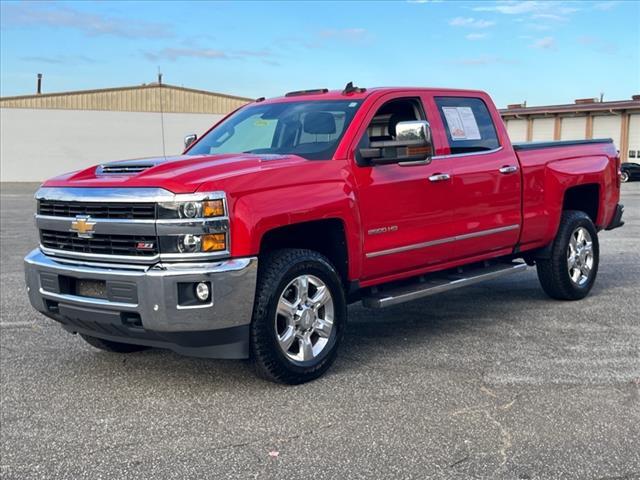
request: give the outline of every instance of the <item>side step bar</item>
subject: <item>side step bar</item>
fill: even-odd
[[[365,307],[374,308],[382,308],[418,299],[451,290],[523,271],[528,267],[525,263],[513,262],[511,263],[500,263],[463,270],[443,272],[421,277],[415,282],[409,285],[400,286],[377,290],[373,290],[370,295],[363,298],[362,302]]]

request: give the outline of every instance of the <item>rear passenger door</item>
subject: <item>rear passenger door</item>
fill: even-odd
[[[452,95],[436,96],[432,100],[436,119],[441,125],[440,141],[447,144],[440,151],[445,153],[434,157],[434,165],[446,159],[450,185],[450,219],[455,238],[453,250],[455,258],[470,258],[493,253],[497,255],[508,253],[516,244],[519,238],[521,219],[521,174],[516,156],[510,146],[504,148],[499,139],[505,135],[503,126],[495,108],[491,109],[482,98]],[[495,119],[490,112],[495,112]]]

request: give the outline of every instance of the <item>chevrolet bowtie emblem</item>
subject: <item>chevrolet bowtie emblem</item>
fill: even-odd
[[[93,238],[94,228],[96,222],[92,222],[89,216],[76,216],[76,220],[71,223],[70,231],[77,233],[78,237],[83,238]]]

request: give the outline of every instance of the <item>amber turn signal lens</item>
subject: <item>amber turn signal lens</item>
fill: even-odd
[[[226,238],[224,233],[217,234],[206,234],[201,237],[201,252],[209,252],[222,251],[226,249]]]
[[[203,217],[215,217],[224,215],[224,209],[223,200],[219,199],[218,200],[204,201],[203,204]]]

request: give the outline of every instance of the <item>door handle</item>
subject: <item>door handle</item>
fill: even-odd
[[[450,179],[451,178],[450,174],[444,173],[440,173],[432,175],[429,177],[429,181],[434,182],[445,181]]]
[[[514,165],[507,165],[509,166],[504,166],[499,169],[499,172],[503,174],[507,174],[516,172],[518,169],[518,167]]]

